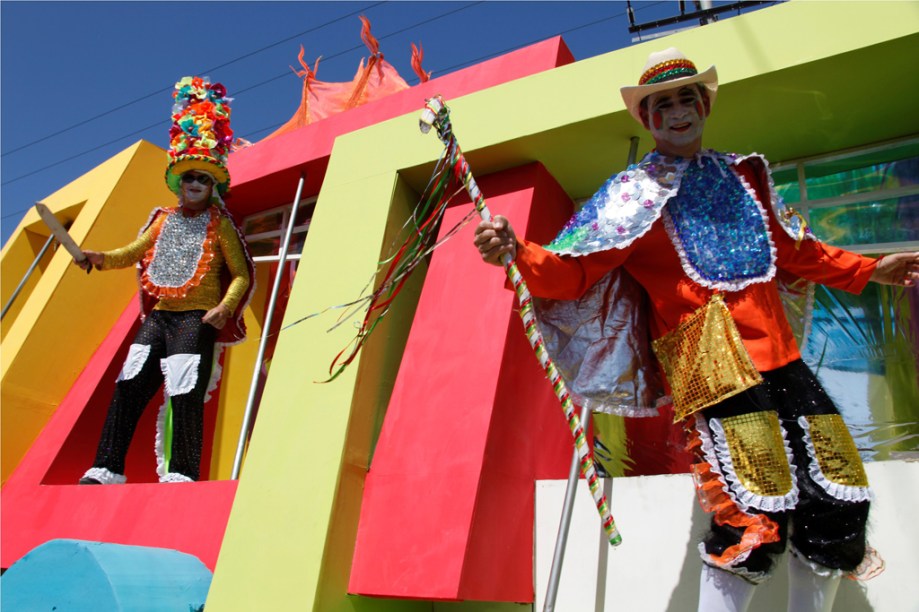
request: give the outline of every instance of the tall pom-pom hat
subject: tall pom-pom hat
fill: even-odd
[[[225,87],[219,83],[211,83],[207,77],[187,76],[178,81],[175,86],[170,135],[169,163],[165,177],[169,190],[181,195],[181,176],[188,171],[197,171],[208,174],[214,178],[218,194],[224,195],[230,187],[230,177],[226,164],[233,139],[233,133],[230,127],[230,108]]]

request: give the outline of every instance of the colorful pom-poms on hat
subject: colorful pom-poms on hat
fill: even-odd
[[[233,140],[233,133],[230,127],[230,99],[226,97],[226,88],[220,83],[211,84],[208,78],[188,76],[177,81],[173,95],[175,100],[172,110],[172,124],[169,134],[170,138],[169,163],[166,173],[167,184],[174,193],[181,193],[180,179],[182,174],[191,170],[197,170],[211,174],[215,178],[218,190],[221,194],[227,191],[230,179],[226,164]]]

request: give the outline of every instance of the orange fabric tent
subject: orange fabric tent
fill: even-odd
[[[304,60],[304,50],[302,46],[297,58],[303,70],[294,71],[303,81],[300,106],[289,121],[262,140],[267,140],[279,135],[316,122],[328,117],[408,88],[409,86],[394,67],[386,61],[379,49],[379,41],[371,34],[369,19],[360,15],[362,23],[361,37],[371,54],[369,59],[362,58],[354,78],[348,82],[324,82],[316,78],[319,62],[318,58],[311,69]],[[412,44],[412,67],[423,83],[430,78],[430,73],[422,70],[423,49]]]

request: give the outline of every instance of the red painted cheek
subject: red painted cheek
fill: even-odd
[[[699,117],[701,118],[705,116],[704,113],[704,107],[701,101],[696,101],[695,106],[696,111]]]
[[[659,111],[654,111],[652,114],[652,121],[655,129],[661,129],[663,122],[662,113]]]

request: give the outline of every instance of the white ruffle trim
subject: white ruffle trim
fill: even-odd
[[[167,396],[159,409],[156,424],[155,447],[155,452],[157,464],[157,473],[161,478],[167,474],[167,469],[165,455],[165,421],[168,413],[169,399]]]
[[[742,567],[737,567],[737,565],[745,561],[749,556],[753,549],[747,550],[740,554],[728,563],[720,563],[715,560],[712,555],[706,552],[704,543],[698,543],[698,550],[703,563],[711,567],[720,569],[740,577],[753,584],[759,584],[769,579],[770,575],[764,572],[752,572]]]
[[[161,368],[165,381],[165,392],[168,396],[172,397],[190,392],[195,386],[198,379],[201,354],[184,354],[180,353],[168,356],[160,361]]]
[[[741,505],[733,491],[729,487],[724,474],[721,468],[710,429],[704,416],[700,413],[695,413],[696,422],[695,426],[700,438],[703,454],[713,473],[716,474],[722,490],[741,510],[748,513],[747,508]],[[740,561],[744,560],[748,553],[744,553]]]
[[[127,481],[126,476],[121,474],[117,474],[105,468],[99,467],[92,467],[85,472],[83,476],[85,478],[92,478],[105,485],[114,484],[125,484]]]
[[[151,349],[151,345],[135,344],[131,344],[123,366],[116,379],[116,383],[125,380],[131,380],[139,374],[147,360]]]
[[[194,482],[192,479],[182,474],[175,472],[170,472],[160,476],[159,481],[161,483],[179,483]]]
[[[695,413],[695,428],[699,435],[703,454],[712,471],[717,477],[722,489],[741,510],[749,514],[745,508],[739,505],[736,497],[727,485],[716,454],[711,432],[704,416],[700,413]],[[769,576],[764,573],[755,574],[742,568],[735,568],[735,566],[745,561],[754,549],[747,550],[740,553],[727,563],[718,563],[705,549],[704,543],[699,542],[698,547],[701,559],[708,565],[734,573],[755,584],[763,581]]]
[[[203,400],[204,405],[210,400],[213,393],[216,389],[222,376],[222,365],[220,359],[227,345],[222,343],[216,343],[214,348],[213,361],[210,377],[208,383]]]
[[[805,443],[809,459],[808,472],[811,479],[816,483],[829,495],[841,501],[856,502],[869,501],[875,499],[871,487],[866,487],[847,485],[834,482],[827,478],[820,467],[806,417],[798,417],[798,424],[803,429]]]
[[[715,450],[711,432],[705,418],[702,414],[697,412],[694,415],[696,423],[695,427],[699,435],[703,454],[713,473],[717,475],[718,479],[722,486],[721,489],[733,499],[734,497],[729,488],[722,473]]]
[[[774,181],[769,163],[765,156],[754,152],[746,155],[738,155],[734,161],[735,165],[751,158],[755,158],[764,164],[768,183],[768,188],[770,196],[770,204],[773,212],[780,225],[790,237],[797,240],[797,231],[800,220],[790,221],[785,218],[784,213],[787,208],[783,200],[776,191]],[[810,231],[804,233],[805,239],[817,241],[817,237]]]
[[[719,418],[712,418],[711,423],[711,430],[714,443],[714,451],[723,474],[724,478],[729,484],[729,495],[742,510],[746,511],[751,508],[764,512],[777,512],[789,510],[795,507],[798,500],[798,490],[793,459],[785,430],[780,426],[783,442],[783,446],[790,472],[791,488],[787,494],[779,496],[767,496],[756,494],[746,489],[737,476],[724,431]]]

